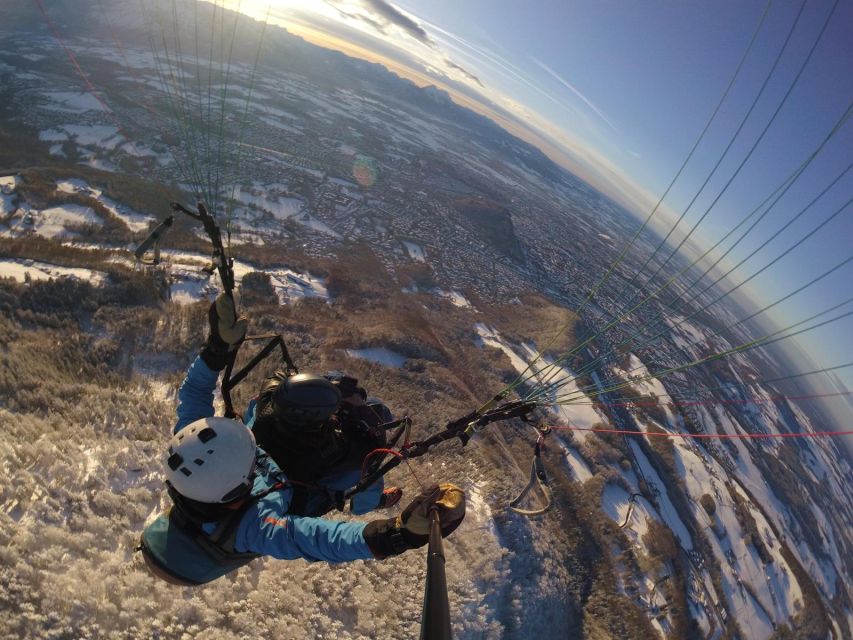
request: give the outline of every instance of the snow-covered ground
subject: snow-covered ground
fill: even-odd
[[[236,186],[234,190],[234,199],[242,205],[234,208],[235,226],[256,234],[279,233],[282,228],[275,221],[290,220],[320,233],[341,239],[341,235],[307,210],[303,201],[288,195],[287,185],[266,184],[252,183],[254,184]]]
[[[94,211],[91,207],[75,204],[65,204],[41,210],[22,207],[18,209],[13,219],[8,222],[9,226],[5,229],[0,230],[0,237],[16,237],[26,233],[30,233],[49,238],[70,238],[77,237],[78,233],[69,229],[68,227],[91,224],[100,225],[103,221]]]
[[[3,192],[0,202],[4,208],[9,204],[13,214],[0,229],[0,237],[15,237],[30,234],[69,241],[78,239],[80,235],[68,228],[85,224],[102,224],[102,220],[91,207],[77,204],[66,204],[39,210],[19,201],[14,208],[10,205],[18,195],[14,192],[20,180],[13,175],[0,178],[0,186]],[[218,289],[217,279],[202,271],[210,262],[210,256],[179,251],[163,250],[161,255],[172,278],[171,299],[180,304],[189,304],[205,298],[212,298]],[[281,304],[309,297],[328,299],[328,292],[322,279],[284,267],[265,269]],[[154,218],[134,211],[103,195],[102,191],[79,179],[63,179],[56,182],[57,192],[82,195],[97,201],[134,231],[146,231]],[[258,270],[255,266],[243,261],[234,260],[235,281],[239,284],[245,274]],[[7,273],[23,278],[21,266],[6,266]],[[39,277],[35,269],[30,269],[32,278]],[[82,278],[85,270],[76,270],[75,274]],[[96,284],[102,281],[93,275],[92,279]],[[52,277],[58,277],[59,272],[54,268]]]
[[[734,473],[728,473],[737,479],[738,483],[748,490],[763,510],[773,519],[776,526],[780,531],[789,531],[793,520],[786,504],[776,496],[764,478],[762,472],[755,463],[747,444],[740,440],[731,441],[738,451],[736,459]],[[790,544],[791,548],[823,593],[827,594],[831,597],[835,592],[836,588],[837,573],[832,567],[818,561],[814,550],[810,550],[802,544]],[[699,414],[706,425],[714,425],[714,417],[726,433],[744,433],[743,429],[727,409],[723,407],[699,407]],[[833,542],[824,546],[823,551],[828,552],[837,566],[841,566],[838,554],[838,546]],[[831,529],[825,532],[832,536]]]
[[[465,489],[466,493],[466,519],[471,518],[476,526],[486,528],[493,536],[497,537],[497,531],[493,519],[493,513],[492,508],[483,493],[483,487],[473,484]]]
[[[347,349],[346,352],[348,356],[369,361],[375,363],[394,368],[402,367],[407,358],[405,356],[386,348],[365,348],[363,349]]]
[[[656,498],[658,505],[658,513],[678,540],[683,549],[690,551],[693,547],[693,541],[688,529],[683,522],[669,496],[666,485],[650,462],[641,448],[633,438],[628,443],[647,484]]]
[[[667,336],[681,349],[692,358],[701,358],[701,353],[700,347],[705,343],[707,338],[705,332],[697,326],[684,318],[683,316],[674,315],[665,317],[666,324],[672,329]]]
[[[536,380],[541,381],[546,379],[550,383],[560,384],[560,396],[571,394],[577,401],[572,404],[555,405],[550,409],[557,420],[571,426],[587,428],[599,423],[606,423],[608,419],[595,409],[589,396],[579,390],[574,380],[574,374],[566,367],[555,366],[548,358],[543,357],[537,358],[537,351],[529,345],[515,347],[504,340],[496,330],[481,323],[476,323],[475,328],[483,344],[503,351],[508,357],[514,369],[519,373],[535,373]],[[589,436],[590,432],[579,431],[574,433],[582,442]],[[528,363],[536,361],[534,367],[528,367]]]
[[[628,368],[624,370],[617,367],[613,367],[613,373],[624,381],[629,382],[633,388],[643,395],[653,395],[659,398],[659,406],[665,411],[669,424],[673,425],[677,424],[675,417],[669,406],[669,396],[665,387],[659,379],[653,376],[639,358],[635,354],[630,354]],[[638,401],[642,405],[642,401]]]
[[[206,255],[168,250],[163,250],[161,255],[168,268],[173,280],[171,287],[171,299],[181,304],[188,304],[213,297],[220,288],[217,275],[209,275],[201,270],[210,264],[210,257]],[[328,299],[328,293],[323,280],[307,273],[301,273],[285,268],[270,268],[263,271],[269,275],[274,290],[281,304],[311,297]],[[247,273],[258,271],[256,266],[236,259],[233,266],[235,282],[239,285]]]
[[[155,221],[154,217],[136,212],[103,195],[103,191],[90,186],[85,181],[76,179],[57,180],[57,191],[65,193],[74,193],[87,196],[99,202],[115,216],[121,220],[132,232],[140,232],[147,231],[151,223]]]
[[[105,125],[92,125],[66,124],[42,132],[39,137],[45,141],[61,142],[70,140],[81,146],[113,151],[120,145],[128,142],[119,132],[117,127]]]
[[[753,460],[748,444],[737,439],[731,442],[739,454],[735,457],[736,473],[732,473],[695,441],[676,438],[673,442],[678,470],[691,501],[694,519],[707,527],[706,534],[722,573],[722,585],[729,612],[737,617],[747,639],[762,640],[771,635],[775,625],[787,620],[797,612],[802,603],[802,592],[781,553],[781,545],[761,510],[773,515],[778,530],[789,530],[791,517],[786,508],[773,494]],[[724,399],[718,406],[706,406],[702,403],[691,403],[703,431],[714,432],[719,424],[723,431],[733,435],[756,431],[763,432],[781,430],[786,421],[770,392],[759,385],[725,387],[720,391]],[[654,487],[661,516],[687,551],[691,546],[686,529],[666,494],[664,485],[634,440],[629,443],[648,483]],[[660,381],[648,378],[649,371],[636,356],[631,354],[627,369],[614,368],[613,373],[632,384],[640,393],[658,395],[668,421],[657,426],[670,431],[677,430],[680,423],[671,412],[665,400],[666,389]],[[735,515],[735,507],[723,480],[728,480],[749,508],[758,528],[760,538],[773,560],[768,565],[763,562],[756,547],[750,543]],[[836,572],[829,563],[816,561],[812,551],[801,544],[791,546],[824,593],[831,596],[835,591]],[[682,348],[689,351],[694,345],[685,346],[687,341],[700,343],[705,339],[701,331],[687,322],[682,322],[674,335],[683,341]],[[814,458],[808,459],[818,475],[836,477],[809,446]],[[716,515],[709,517],[698,501],[706,493],[713,498],[717,506]],[[815,508],[814,515],[825,535],[831,537],[832,530],[823,513]],[[836,544],[829,544],[827,548],[835,566],[841,566]],[[752,371],[752,367],[739,362],[732,367],[739,380],[740,373]],[[791,409],[802,427],[809,424],[807,416],[801,411]],[[741,483],[756,497],[761,508],[751,502],[741,487]],[[780,443],[766,442],[764,446],[773,447]],[[840,491],[843,487],[836,479],[835,488]],[[812,466],[803,469],[808,474]]]
[[[17,186],[19,182],[19,178],[15,176],[0,177],[0,216],[10,215],[16,211],[17,207],[16,203],[17,199],[15,192]]]
[[[70,277],[81,280],[88,281],[97,286],[103,283],[107,277],[106,273],[85,269],[59,266],[27,259],[0,259],[0,278],[12,278],[19,282],[25,282],[28,274],[32,281],[41,280],[56,279],[64,277]]]
[[[10,176],[0,176],[0,191],[4,194],[12,194],[19,183],[20,179],[17,175],[12,175]]]
[[[742,625],[747,637],[759,640],[771,635],[773,622],[782,622],[797,612],[802,593],[780,551],[781,545],[759,511],[751,507],[750,512],[755,519],[762,540],[774,560],[769,564],[763,564],[755,545],[749,544],[735,514],[735,505],[722,479],[728,479],[743,501],[749,502],[747,496],[714,459],[691,449],[687,444],[679,443],[676,447],[676,459],[688,493],[691,497],[694,516],[698,522],[708,523],[706,534],[722,573],[723,585],[727,600],[733,607],[739,620],[748,620],[749,624]],[[710,495],[716,504],[716,512],[710,517],[698,501],[705,494]]]
[[[88,111],[105,111],[104,107],[92,93],[85,93],[53,91],[44,93],[43,92],[42,97],[48,100],[48,104],[43,104],[42,108],[59,111],[65,111],[75,113],[84,113]]]
[[[569,447],[564,447],[563,451],[567,462],[571,470],[572,478],[577,481],[582,483],[592,478],[593,474],[586,463],[576,449]]]
[[[455,306],[462,308],[466,308],[473,309],[474,307],[462,293],[456,290],[446,291],[437,288],[434,293],[439,296],[447,299]]]
[[[104,222],[91,207],[78,204],[64,204],[40,210],[16,198],[15,190],[20,182],[13,176],[4,179],[2,188],[4,195],[0,196],[0,214],[14,214],[6,222],[6,228],[0,227],[0,237],[15,237],[30,233],[50,238],[73,238],[78,235],[66,227],[84,224],[100,224]],[[115,216],[124,222],[131,231],[139,232],[147,230],[154,218],[134,211],[103,195],[102,191],[88,185],[85,181],[77,179],[57,180],[57,191],[61,193],[82,195],[100,203]]]
[[[411,294],[415,294],[419,293],[428,294],[446,299],[456,307],[470,309],[476,311],[474,306],[459,290],[452,290],[448,291],[437,288],[419,288],[415,283],[407,287],[401,288],[401,293]],[[484,330],[491,331],[489,328]]]
[[[410,257],[414,260],[421,262],[426,262],[425,252],[421,246],[415,243],[407,241],[403,241],[403,245],[404,245]]]
[[[630,494],[621,487],[608,483],[602,493],[602,508],[607,515],[623,529],[638,549],[645,550],[645,545],[642,541],[643,536],[647,533],[650,519],[661,521],[654,507],[643,497],[637,494]]]

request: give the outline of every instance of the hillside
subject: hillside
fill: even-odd
[[[144,524],[167,506],[160,459],[175,417],[177,387],[205,337],[208,305],[221,286],[209,273],[210,244],[193,220],[181,215],[161,242],[161,264],[143,267],[132,252],[176,202],[207,198],[224,232],[253,333],[281,333],[301,371],[343,370],[413,423],[413,439],[423,438],[513,385],[512,397],[536,401],[535,421],[551,428],[542,455],[554,503],[545,514],[528,518],[507,508],[528,482],[537,432],[518,419],[488,426],[466,445],[450,441],[388,476],[411,497],[428,481],[455,481],[468,495],[468,516],[445,544],[453,630],[458,638],[847,638],[853,624],[853,508],[848,500],[851,459],[829,439],[753,439],[754,434],[802,434],[836,427],[811,389],[788,376],[791,366],[770,349],[738,350],[761,330],[739,322],[747,311],[718,297],[714,286],[674,303],[630,285],[659,240],[624,211],[493,123],[380,67],[315,47],[281,30],[266,34],[261,47],[256,23],[243,25],[226,73],[220,58],[204,60],[141,37],[148,25],[126,3],[56,2],[47,9],[107,106],[94,99],[33,7],[16,5],[0,28],[0,364],[0,462],[9,480],[0,489],[2,638],[416,637],[420,626],[424,551],[384,561],[346,564],[259,561],[201,590],[177,590],[149,576],[134,549]],[[235,404],[244,406],[279,363],[273,357],[234,392]],[[544,494],[535,490],[521,506],[541,507]],[[200,104],[221,115],[211,129]],[[238,362],[247,362],[256,345],[246,344]],[[730,357],[684,366],[730,350]],[[673,274],[687,263],[676,255]]]

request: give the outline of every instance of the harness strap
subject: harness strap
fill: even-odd
[[[155,227],[146,239],[139,245],[134,254],[137,259],[144,264],[149,265],[156,265],[160,263],[160,244],[163,237],[174,222],[174,216],[170,215],[165,220]],[[153,246],[153,257],[146,260],[145,255]]]
[[[541,458],[541,450],[544,444],[545,437],[550,431],[550,427],[544,430],[540,430],[534,452],[533,460],[531,466],[529,482],[518,496],[509,503],[509,508],[517,513],[528,516],[540,515],[548,511],[552,505],[552,491],[549,485],[549,480],[545,470],[544,464]],[[517,507],[537,484],[544,498],[545,505],[538,509],[523,509]]]
[[[234,412],[230,391],[246,378],[251,371],[261,362],[272,353],[276,347],[280,347],[282,359],[286,366],[285,377],[298,373],[298,369],[292,360],[281,334],[263,334],[265,335],[249,336],[245,337],[243,342],[269,339],[268,343],[243,367],[236,374],[232,374],[236,358],[236,351],[234,351],[225,368],[221,389],[225,409],[224,416],[232,419],[236,417],[236,412]]]

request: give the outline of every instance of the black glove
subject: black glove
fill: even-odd
[[[208,314],[210,333],[200,355],[211,370],[218,371],[224,368],[228,362],[229,354],[238,348],[245,337],[248,324],[248,317],[237,314],[237,302],[228,293],[221,293],[210,306]]]
[[[429,511],[435,505],[439,511],[442,538],[448,536],[461,524],[465,514],[465,494],[461,489],[449,483],[433,486],[414,498],[399,516],[385,520],[378,520],[368,523],[364,531],[364,538],[375,558],[381,559],[400,554],[410,549],[422,547],[428,543],[430,522]]]

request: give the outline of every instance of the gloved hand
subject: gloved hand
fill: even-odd
[[[465,494],[461,489],[451,483],[443,483],[431,487],[413,499],[399,516],[386,520],[371,521],[364,530],[364,538],[375,558],[381,559],[426,545],[428,541],[430,524],[429,510],[434,506],[438,507],[442,537],[449,535],[461,524],[465,514]]]
[[[235,292],[236,301],[226,293],[221,293],[211,305],[208,314],[210,333],[207,341],[201,352],[201,357],[212,370],[221,370],[227,365],[229,353],[239,347],[245,336],[248,325],[248,317],[238,314],[237,310],[239,298]]]

